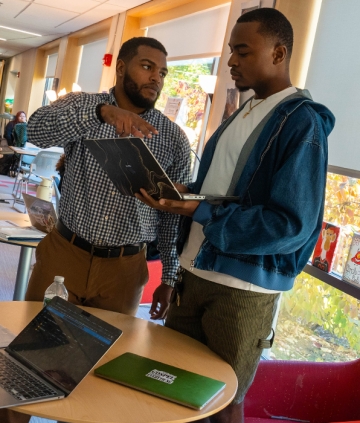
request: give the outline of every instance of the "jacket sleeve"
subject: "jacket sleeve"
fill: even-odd
[[[32,143],[42,148],[47,148],[52,146],[65,145],[66,142],[73,142],[81,139],[88,131],[102,124],[97,118],[95,111],[97,103],[96,98],[86,93],[70,93],[59,99],[50,105],[39,108],[30,116],[27,127],[28,135],[28,140]]]
[[[272,178],[270,192],[265,203],[244,208],[240,205],[233,203],[217,206],[202,202],[194,213],[193,220],[203,225],[203,231],[206,238],[213,246],[224,253],[235,254],[247,254],[262,255],[287,254],[296,251],[305,244],[316,228],[319,216],[323,213],[327,166],[327,138],[319,123],[313,130],[310,137],[307,129],[308,122],[304,122],[302,131],[294,131],[290,134],[298,139],[292,140],[293,150],[286,157],[280,168],[272,175],[262,175]],[[283,136],[290,136],[289,132]],[[283,142],[287,142],[284,137]]]

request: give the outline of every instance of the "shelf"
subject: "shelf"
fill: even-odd
[[[312,264],[307,264],[303,271],[316,278],[334,287],[335,288],[340,290],[345,293],[350,295],[359,300],[360,300],[360,284],[359,286],[349,283],[346,281],[342,280],[341,276],[334,273],[327,273],[318,268],[311,265]]]

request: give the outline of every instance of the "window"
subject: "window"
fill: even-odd
[[[360,356],[360,303],[360,287],[352,286],[341,280],[349,251],[353,233],[360,230],[360,179],[336,173],[328,173],[324,220],[342,227],[332,274],[330,275],[321,271],[317,272],[320,277],[329,283],[324,282],[309,274],[304,272],[297,278],[293,289],[282,294],[280,310],[276,328],[276,338],[270,356],[277,359],[293,359],[309,361],[347,361],[352,360]],[[348,288],[352,288],[354,295],[349,295],[345,292]]]
[[[169,72],[165,79],[164,87],[155,107],[164,112],[167,102],[169,98],[177,98],[182,99],[181,105],[176,117],[175,121],[185,132],[189,140],[192,152],[192,164],[193,166],[197,157],[200,161],[201,152],[199,146],[199,140],[201,136],[203,123],[206,119],[205,112],[207,98],[207,94],[203,91],[199,84],[199,76],[212,74],[215,58],[206,58],[204,59],[194,59],[168,62],[168,66]]]
[[[53,90],[57,91],[57,87],[58,79],[55,79],[56,68],[58,56],[58,53],[54,53],[56,54],[49,55],[48,58],[45,77],[45,84],[43,97],[42,106],[45,106],[50,104],[50,99],[46,96],[45,92],[48,90]]]

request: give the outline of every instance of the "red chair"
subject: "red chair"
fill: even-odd
[[[360,416],[359,396],[360,392],[360,359],[348,362],[323,363],[271,360],[264,360],[260,362],[254,381],[245,398],[244,409],[245,423],[276,423],[303,422],[318,423],[341,422],[359,420]]]
[[[154,291],[161,282],[162,268],[162,264],[160,260],[147,261],[149,276],[149,280],[144,289],[140,304],[147,304],[152,303],[152,296]]]

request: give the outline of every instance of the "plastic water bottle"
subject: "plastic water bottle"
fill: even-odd
[[[64,284],[64,277],[62,276],[55,276],[54,281],[46,290],[45,292],[44,299],[43,303],[44,307],[50,302],[53,297],[58,296],[64,299],[64,300],[68,300],[68,292]]]

